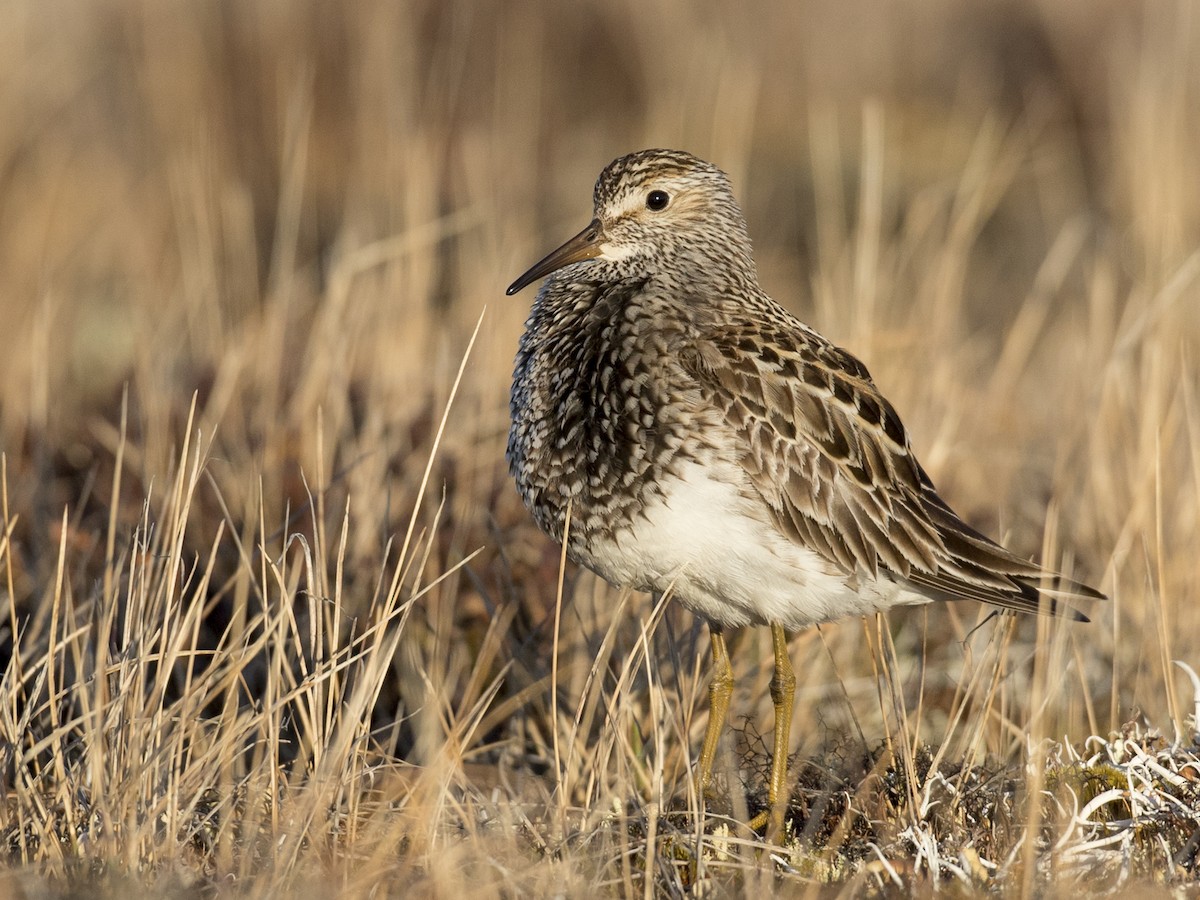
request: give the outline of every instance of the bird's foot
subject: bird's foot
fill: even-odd
[[[769,843],[775,843],[782,837],[784,829],[784,823],[785,803],[775,802],[766,809],[760,812],[749,821],[748,826],[753,832],[761,832],[765,840]]]

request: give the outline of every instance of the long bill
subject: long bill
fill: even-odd
[[[599,219],[593,219],[586,228],[537,263],[512,283],[505,292],[507,296],[512,296],[533,282],[569,264],[595,258],[600,255],[604,234]]]

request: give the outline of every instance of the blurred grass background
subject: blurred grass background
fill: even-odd
[[[1012,0],[690,3],[240,2],[13,0],[0,33],[0,307],[8,339],[0,360],[0,434],[5,460],[7,702],[17,723],[39,692],[20,682],[13,635],[52,652],[52,610],[67,602],[118,617],[138,535],[152,529],[186,468],[178,457],[191,428],[208,449],[172,554],[208,565],[207,585],[174,601],[203,607],[194,642],[210,651],[236,626],[266,563],[298,554],[292,533],[324,548],[315,564],[337,588],[345,633],[379,606],[410,523],[425,556],[400,579],[412,590],[446,574],[413,604],[368,715],[377,752],[421,767],[439,758],[459,716],[495,683],[496,703],[457,758],[490,784],[499,765],[543,775],[556,728],[573,717],[603,659],[635,655],[651,606],[568,570],[556,713],[548,686],[559,554],[523,511],[502,463],[511,359],[531,295],[502,296],[511,278],[589,220],[592,181],[609,159],[649,145],[685,148],[725,168],[743,202],[766,291],[864,360],[909,425],[918,451],[946,498],[980,529],[1111,593],[1086,628],[1024,620],[966,636],[985,613],[966,605],[892,615],[888,623],[898,654],[894,681],[924,740],[945,742],[952,757],[1020,758],[1032,735],[1079,741],[1141,716],[1167,733],[1184,732],[1190,692],[1169,660],[1200,662],[1200,412],[1196,358],[1200,348],[1200,14],[1193,4]],[[876,628],[847,621],[792,642],[801,682],[795,747],[816,754],[859,726],[873,742],[889,731],[872,660]],[[677,716],[680,745],[652,755],[683,786],[689,749],[703,726],[703,629],[673,607],[648,635],[650,651],[626,713],[614,712],[626,684],[602,702],[588,740],[627,717]],[[748,632],[735,643],[736,712],[769,727],[767,636]],[[7,734],[6,795],[40,748],[28,716],[24,733]],[[483,315],[423,496],[420,484],[458,368]],[[993,692],[961,699],[970,674],[1002,644]],[[646,787],[622,769],[607,782],[616,797]],[[656,711],[656,685],[667,691],[672,712]]]

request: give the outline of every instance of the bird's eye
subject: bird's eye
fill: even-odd
[[[646,206],[653,211],[661,211],[668,205],[670,198],[666,192],[661,190],[653,190],[647,195],[646,202]]]

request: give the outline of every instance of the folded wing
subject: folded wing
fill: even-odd
[[[938,495],[933,484],[913,455],[906,429],[861,362],[796,322],[794,326],[754,323],[728,327],[698,345],[686,362],[706,401],[717,407],[744,439],[741,463],[781,532],[819,554],[849,575],[886,576],[934,599],[969,598],[1028,613],[1043,610],[1087,618],[1054,599],[1042,600],[1042,594],[1103,600],[1102,593],[1025,561],[964,523]]]

